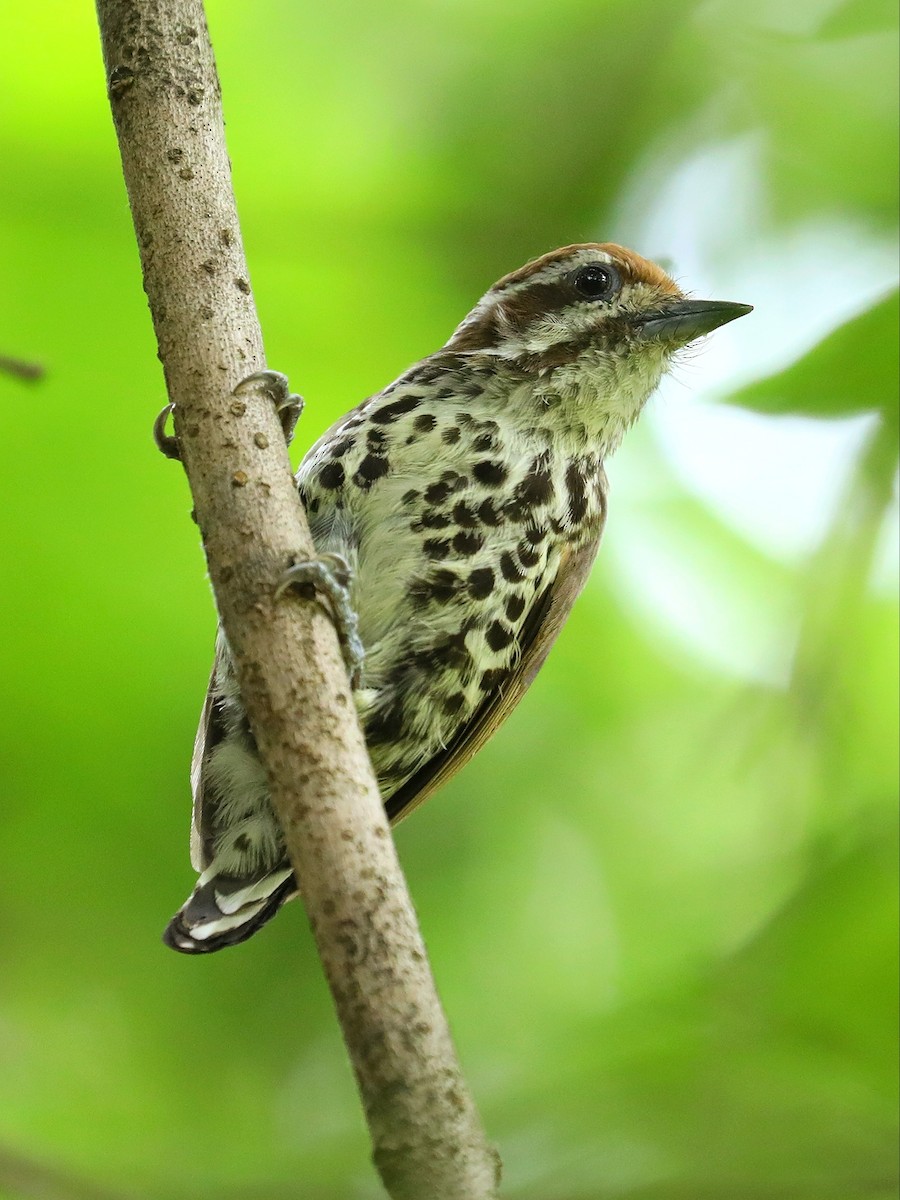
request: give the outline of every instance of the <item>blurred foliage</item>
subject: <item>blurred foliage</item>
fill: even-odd
[[[551,246],[591,238],[633,240],[645,207],[688,178],[686,208],[657,212],[650,254],[678,254],[702,240],[708,266],[685,281],[758,306],[755,316],[720,334],[721,386],[763,439],[805,430],[786,472],[760,464],[760,501],[816,467],[816,446],[856,413],[857,446],[818,504],[819,534],[788,554],[757,540],[679,468],[651,412],[612,464],[613,517],[596,573],[538,684],[490,748],[397,834],[445,1002],[484,1117],[506,1160],[506,1196],[530,1200],[883,1200],[896,1195],[896,995],[897,595],[892,527],[897,459],[897,310],[889,273],[868,270],[896,229],[897,12],[888,0],[597,0],[295,4],[209,2],[245,236],[270,357],[308,398],[297,453],[339,414],[439,344],[492,279]],[[377,1196],[350,1072],[299,905],[241,949],[193,962],[164,950],[158,932],[188,889],[186,767],[211,648],[213,612],[183,476],[152,449],[148,426],[164,399],[89,8],[52,0],[39,7],[4,4],[0,101],[0,354],[47,368],[39,384],[0,372],[5,444],[0,526],[4,572],[0,960],[0,1196],[164,1200],[363,1200]],[[727,205],[692,226],[725,149],[752,146],[752,169]],[[726,471],[743,469],[750,445],[737,436],[725,450]],[[687,398],[671,392],[662,411],[694,420]],[[711,368],[713,348],[690,365],[689,392]],[[720,631],[724,652],[710,656],[697,638]],[[770,520],[773,535],[793,518],[788,504]],[[765,664],[754,637],[775,630]]]
[[[826,416],[835,416],[869,410],[881,410],[888,432],[896,429],[898,410],[893,402],[896,398],[886,387],[886,351],[892,347],[900,319],[897,290],[889,296],[841,326],[789,369],[750,385],[731,398],[736,402],[761,412],[775,413],[788,411]],[[847,363],[854,364],[851,386],[847,374]]]

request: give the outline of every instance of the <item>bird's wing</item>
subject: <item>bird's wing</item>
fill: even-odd
[[[596,533],[589,542],[577,549],[564,551],[556,577],[536,598],[529,610],[522,628],[521,653],[517,663],[506,678],[459,731],[448,745],[424,765],[384,803],[392,824],[398,822],[431,796],[477,753],[517,705],[538,673],[587,578],[599,546],[606,510],[605,479],[602,491],[602,518]]]
[[[217,701],[215,686],[218,666],[218,648],[213,666],[194,743],[191,766],[192,810],[190,849],[191,864],[196,871],[202,872],[209,866],[213,856],[213,835],[210,826],[209,813],[205,813],[206,783],[204,765],[206,756],[225,736],[226,730]]]

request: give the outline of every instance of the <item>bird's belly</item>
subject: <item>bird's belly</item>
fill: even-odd
[[[351,563],[354,573],[352,592],[366,654],[357,701],[372,759],[385,800],[430,758],[446,746],[509,674],[519,657],[522,628],[534,600],[556,573],[562,544],[546,521],[518,524],[504,520],[493,526],[452,523],[430,529],[436,518],[428,507],[409,502],[401,512],[380,520],[340,521],[320,549],[342,553]],[[456,507],[456,513],[465,520],[469,509]]]
[[[385,799],[452,740],[511,675],[532,628],[528,613],[556,575],[564,548],[577,545],[601,519],[602,470],[598,458],[557,446],[549,431],[510,421],[484,404],[477,417],[456,404],[398,415],[393,397],[384,407],[351,419],[306,458],[298,476],[318,550],[343,554],[353,570],[352,598],[366,655],[357,702],[373,762]]]

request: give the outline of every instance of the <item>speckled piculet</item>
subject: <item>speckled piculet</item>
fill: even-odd
[[[751,310],[744,304],[690,300],[660,267],[615,244],[584,244],[555,250],[501,279],[484,295],[444,346],[337,422],[307,453],[296,476],[318,554],[347,564],[351,602],[365,654],[354,687],[358,709],[387,813],[396,822],[434,792],[480,748],[515,706],[537,673],[589,574],[606,518],[607,488],[604,460],[616,449],[681,347]],[[167,944],[185,953],[210,952],[250,937],[297,890],[267,793],[265,776],[241,703],[222,634],[195,750],[192,861],[201,875],[195,890],[165,931]]]

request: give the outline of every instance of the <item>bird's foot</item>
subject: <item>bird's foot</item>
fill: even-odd
[[[287,445],[291,443],[296,425],[303,410],[304,402],[301,396],[291,393],[287,377],[282,373],[271,370],[263,370],[251,374],[239,382],[233,390],[233,395],[238,396],[243,389],[255,383],[263,383],[265,393],[271,400],[279,417]],[[153,423],[153,435],[156,446],[167,458],[178,461],[182,460],[178,438],[165,432],[168,419],[175,407],[171,402],[159,414]]]
[[[276,600],[290,589],[311,587],[321,596],[326,598],[338,635],[352,687],[356,688],[360,680],[365,651],[358,632],[358,617],[351,603],[350,594],[351,568],[341,555],[328,553],[314,559],[295,563],[282,576],[275,593]]]
[[[241,380],[233,390],[233,394],[237,396],[245,389],[254,384],[260,383],[264,385],[263,390],[274,406],[279,417],[287,445],[291,444],[295,428],[304,408],[304,401],[301,396],[291,393],[287,377],[281,372],[265,369],[253,373]]]
[[[166,427],[168,419],[174,408],[174,404],[169,403],[163,408],[154,421],[153,426],[153,436],[156,446],[165,457],[177,461],[181,460],[180,446],[177,437],[166,434]]]

